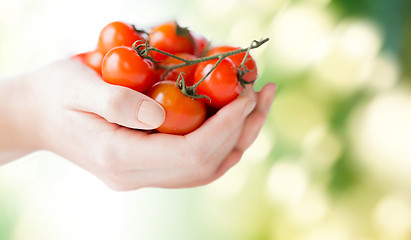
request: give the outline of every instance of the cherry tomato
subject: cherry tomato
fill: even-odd
[[[203,36],[195,32],[191,32],[195,43],[195,49],[194,54],[196,57],[200,57],[204,56],[207,52],[207,48],[209,47],[209,41]]]
[[[85,56],[89,53],[87,52],[83,52],[85,53],[80,53],[73,56],[70,58],[72,59],[82,63],[85,64]]]
[[[105,55],[108,51],[115,47],[120,46],[126,46],[131,47],[134,42],[138,40],[144,40],[143,36],[137,32],[135,30],[132,26],[126,23],[117,21],[108,24],[104,27],[100,33],[98,43],[97,49]]]
[[[182,52],[186,53],[193,54],[195,48],[193,38],[189,30],[185,28],[180,27],[176,22],[167,22],[154,28],[150,34],[148,35],[150,44],[154,47],[163,51],[173,54]],[[151,54],[154,59],[159,62],[164,60],[167,56],[158,52],[152,51]]]
[[[109,51],[106,55],[103,60],[102,67],[102,76],[104,81],[111,84],[125,86],[140,92],[144,92],[154,84],[154,64],[149,60],[143,58],[138,55],[132,48],[123,46],[121,47],[116,47]]]
[[[205,79],[203,82],[201,82],[197,88],[197,93],[201,95],[205,95],[211,98],[211,102],[205,99],[206,104],[214,108],[218,109],[224,106],[236,98],[243,90],[242,86],[238,83],[237,70],[233,63],[230,59],[224,58],[220,63]],[[211,60],[205,62],[199,63],[196,69],[194,78],[194,82],[197,83],[210,71],[217,61],[218,60]]]
[[[249,54],[246,60],[245,65],[245,66],[249,72],[245,73],[243,77],[244,80],[248,82],[252,82],[256,80],[258,75],[256,63],[255,62],[251,55]],[[207,56],[209,56],[222,53],[239,49],[238,47],[226,46],[218,46],[220,47],[215,47],[211,49],[210,50],[207,54]],[[232,56],[226,57],[232,60],[237,68],[239,67],[242,62],[244,58],[246,53],[244,52]]]
[[[165,110],[166,114],[165,122],[157,129],[159,132],[166,133],[183,135],[191,132],[198,128],[205,120],[206,116],[206,109],[205,104],[201,101],[185,96],[177,86],[175,81],[166,81],[157,82],[150,90],[147,95],[161,104]]]
[[[166,76],[163,77],[163,74],[167,71],[163,68],[159,68],[156,70],[156,74],[159,78],[161,80],[163,79],[168,80],[172,80],[176,81],[181,72],[182,73],[187,86],[191,86],[193,84],[194,78],[194,73],[196,69],[196,65],[189,65],[191,66],[187,66],[179,68],[174,69],[168,72]],[[177,65],[183,63],[183,62],[175,58],[171,57],[167,57],[161,64],[160,66],[168,67]],[[185,59],[190,60],[197,58],[195,56],[187,53],[176,53],[175,56]]]
[[[104,56],[102,52],[98,51],[91,51],[86,55],[84,60],[86,65],[95,70],[95,71],[101,75],[101,67]]]
[[[104,57],[102,53],[98,51],[89,51],[91,52],[86,52],[75,55],[72,57],[71,58],[80,62],[93,69],[98,73],[101,75],[101,66],[103,58]]]

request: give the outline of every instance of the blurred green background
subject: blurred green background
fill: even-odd
[[[278,93],[264,128],[255,143],[246,153],[242,161],[219,180],[204,187],[177,190],[147,189],[124,193],[113,192],[88,173],[50,153],[40,152],[0,168],[0,240],[111,239],[207,239],[354,240],[411,240],[411,2],[407,0],[214,0],[204,1],[174,0],[133,1],[129,0],[105,1],[0,0],[0,78],[34,70],[52,61],[94,48],[101,28],[110,21],[121,20],[145,27],[173,19],[208,37],[213,43],[246,46],[254,39],[269,37],[271,41],[251,53],[257,62],[260,77],[255,87],[259,89],[267,82],[278,83]]]

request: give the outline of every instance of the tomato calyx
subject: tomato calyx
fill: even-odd
[[[138,34],[143,34],[147,36],[148,34],[148,32],[143,29],[137,28],[136,25],[132,24],[131,25],[135,32],[140,33]]]
[[[177,22],[173,22],[177,25],[176,26],[175,30],[177,35],[180,36],[191,37],[190,30],[186,27],[181,27]]]
[[[174,22],[176,26],[175,31],[176,35],[182,37],[186,37],[194,46],[195,42],[193,36],[191,34],[190,29],[189,31],[188,27],[184,27],[180,26],[177,22]]]
[[[179,88],[183,95],[184,95],[192,99],[199,99],[204,98],[210,101],[211,103],[211,98],[205,95],[203,95],[197,94],[197,90],[196,89],[197,85],[191,86],[187,86],[183,76],[183,73],[180,73],[176,81],[176,86]]]

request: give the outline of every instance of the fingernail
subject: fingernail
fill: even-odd
[[[256,104],[255,100],[248,100],[244,105],[244,117],[248,116],[254,109],[256,105]]]
[[[165,118],[165,113],[163,109],[157,104],[147,100],[143,100],[138,111],[138,115],[137,117],[139,121],[145,124],[154,128],[159,127],[163,122]]]

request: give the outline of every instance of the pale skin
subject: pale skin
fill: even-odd
[[[98,74],[79,63],[72,60],[61,60],[48,65],[32,73],[0,81],[0,165],[10,162],[30,153],[40,150],[47,150],[58,154],[95,175],[111,188],[120,191],[128,191],[145,187],[178,188],[193,187],[207,184],[219,178],[240,160],[244,152],[254,141],[262,127],[276,92],[276,85],[271,83],[264,86],[260,92],[254,92],[251,87],[241,96],[221,109],[198,129],[184,136],[142,131],[156,128],[163,122],[165,115],[161,106],[143,94],[130,89],[105,83]]]

